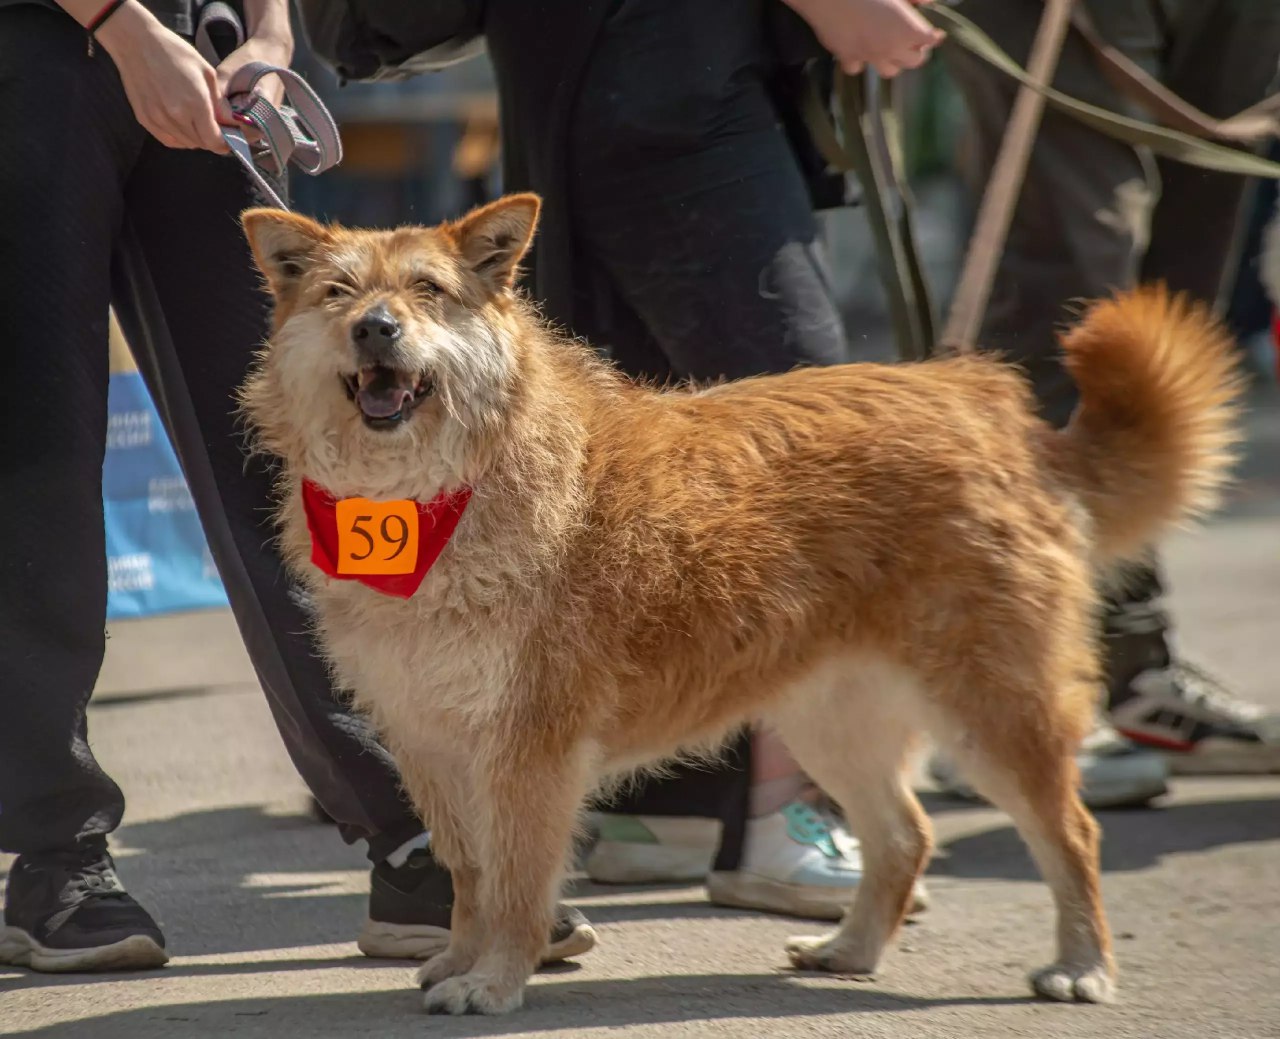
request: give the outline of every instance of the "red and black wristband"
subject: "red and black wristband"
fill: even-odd
[[[90,21],[86,26],[87,38],[87,53],[91,58],[94,53],[95,34],[107,20],[119,10],[128,0],[109,0]]]

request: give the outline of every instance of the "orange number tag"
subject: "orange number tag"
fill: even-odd
[[[336,514],[339,543],[337,570],[341,574],[384,575],[408,574],[414,571],[418,555],[419,515],[415,503],[409,500],[375,501],[363,498],[349,498],[336,501]]]

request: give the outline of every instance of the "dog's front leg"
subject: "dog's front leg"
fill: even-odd
[[[472,968],[479,954],[481,942],[480,920],[479,859],[477,839],[467,818],[473,780],[459,761],[443,762],[433,754],[400,754],[402,780],[420,816],[430,829],[432,854],[451,872],[453,899],[448,946],[427,959],[417,974],[418,985],[425,990],[448,978],[464,974]]]
[[[452,908],[449,944],[446,948],[426,961],[419,969],[416,976],[420,988],[426,991],[447,979],[465,974],[474,966],[482,944],[479,916],[479,869],[470,865],[450,865],[454,899]],[[432,831],[434,844],[436,831]]]
[[[429,1012],[498,1014],[512,1011],[521,1005],[525,985],[546,951],[572,833],[588,781],[585,755],[574,751],[555,753],[541,747],[502,747],[475,763],[477,815],[473,837],[480,852],[480,908],[477,925],[482,947],[473,967],[465,974],[440,981],[424,994],[424,1006]],[[532,742],[532,733],[521,737]]]

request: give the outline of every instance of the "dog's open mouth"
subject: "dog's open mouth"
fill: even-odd
[[[406,420],[417,405],[434,391],[434,384],[429,376],[378,365],[362,368],[357,373],[341,377],[349,398],[355,402],[366,425],[375,429],[389,429]]]

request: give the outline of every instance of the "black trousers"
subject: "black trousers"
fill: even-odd
[[[762,4],[740,0],[661,0],[645,3],[617,2],[597,36],[569,123],[569,217],[575,235],[573,331],[606,350],[625,371],[662,382],[743,377],[847,360],[845,333],[824,270],[808,185],[782,129],[766,83],[772,60]],[[675,777],[651,782],[608,807],[632,814],[698,815],[721,819],[726,824],[716,868],[737,867],[749,787],[749,740],[737,743],[720,767],[677,770]],[[539,84],[509,81],[520,74],[546,76],[551,70],[517,52],[508,63],[501,32],[489,36],[497,71],[513,91],[538,94]],[[530,142],[506,140],[506,148],[530,147]]]
[[[231,397],[267,327],[268,310],[236,218],[254,200],[240,167],[227,156],[165,149],[144,132],[133,116],[114,66],[105,53],[86,57],[83,31],[63,13],[35,6],[8,6],[0,10],[0,245],[0,346],[6,370],[0,421],[0,849],[26,854],[100,839],[119,825],[125,804],[120,790],[93,759],[84,713],[103,658],[107,576],[101,478],[107,427],[108,305],[116,311],[175,447],[241,630],[289,753],[306,781],[349,841],[369,837],[371,857],[379,858],[421,828],[402,797],[391,760],[334,694],[271,541],[268,470],[259,462],[246,467]]]

